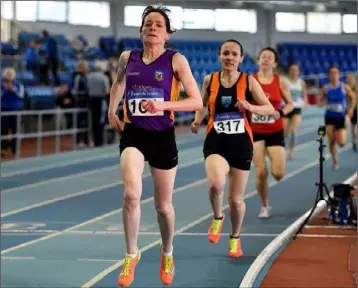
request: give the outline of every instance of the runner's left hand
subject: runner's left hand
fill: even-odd
[[[161,102],[150,100],[148,100],[142,103],[142,107],[150,113],[155,114],[157,112],[164,111],[166,106],[167,105],[163,102]]]

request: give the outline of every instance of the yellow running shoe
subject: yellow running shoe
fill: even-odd
[[[209,228],[208,234],[208,238],[209,242],[214,243],[218,243],[220,239],[222,228],[224,221],[225,215],[224,217],[224,213],[222,219],[213,219]]]
[[[122,287],[126,287],[130,285],[131,285],[134,280],[135,272],[135,268],[138,263],[139,263],[141,256],[141,254],[139,250],[135,258],[128,256],[125,257],[125,260],[118,278],[118,285]]]
[[[175,267],[174,262],[173,255],[167,256],[164,255],[162,251],[162,249],[160,249],[161,253],[160,252],[161,259],[160,276],[161,280],[164,285],[171,285],[174,279],[175,275]]]
[[[229,243],[229,256],[232,257],[238,258],[242,256],[243,254],[241,247],[241,242],[239,238],[230,238]]]

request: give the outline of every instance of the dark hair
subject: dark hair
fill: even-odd
[[[167,15],[171,13],[170,9],[169,9],[164,6],[159,5],[155,7],[151,5],[149,6],[147,6],[143,12],[142,17],[142,21],[140,29],[140,31],[141,33],[144,25],[144,21],[146,17],[147,16],[151,13],[158,13],[162,15],[165,21],[166,29],[167,33],[171,34],[175,32],[176,32],[176,30],[171,28],[170,17]]]
[[[292,66],[298,66],[296,67],[300,68],[299,64],[295,62],[291,63],[290,63],[288,67],[289,70]]]
[[[340,69],[338,65],[333,64],[328,68],[328,72],[329,74],[332,69],[338,69],[336,70],[340,71]]]
[[[261,55],[264,51],[269,51],[273,53],[275,57],[275,63],[277,63],[279,59],[278,60],[278,55],[275,49],[271,47],[266,47],[262,49],[259,53],[257,58],[259,59]]]
[[[230,42],[238,44],[240,48],[240,52],[241,52],[240,56],[243,56],[244,53],[242,44],[238,41],[234,39],[227,39],[229,40],[224,40],[226,41],[222,42],[219,48],[218,54],[220,55],[222,47],[225,43],[229,43]]]

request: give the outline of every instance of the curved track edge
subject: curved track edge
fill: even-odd
[[[259,254],[246,273],[239,286],[239,288],[246,288],[259,287],[262,281],[269,269],[274,260],[280,253],[290,242],[293,236],[299,228],[311,211],[310,209],[293,223],[289,226],[279,235],[266,246],[260,254]],[[311,217],[313,217],[321,213],[327,205],[326,202],[321,200],[317,205],[317,206]],[[351,176],[342,183],[346,184],[352,184],[357,177],[357,172]],[[331,196],[333,193],[331,190],[330,192]]]

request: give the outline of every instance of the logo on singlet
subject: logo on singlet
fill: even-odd
[[[159,70],[155,70],[155,79],[158,81],[162,81],[163,79],[163,72]]]
[[[224,107],[227,108],[229,107],[232,102],[232,96],[222,96],[221,98],[221,102]]]

